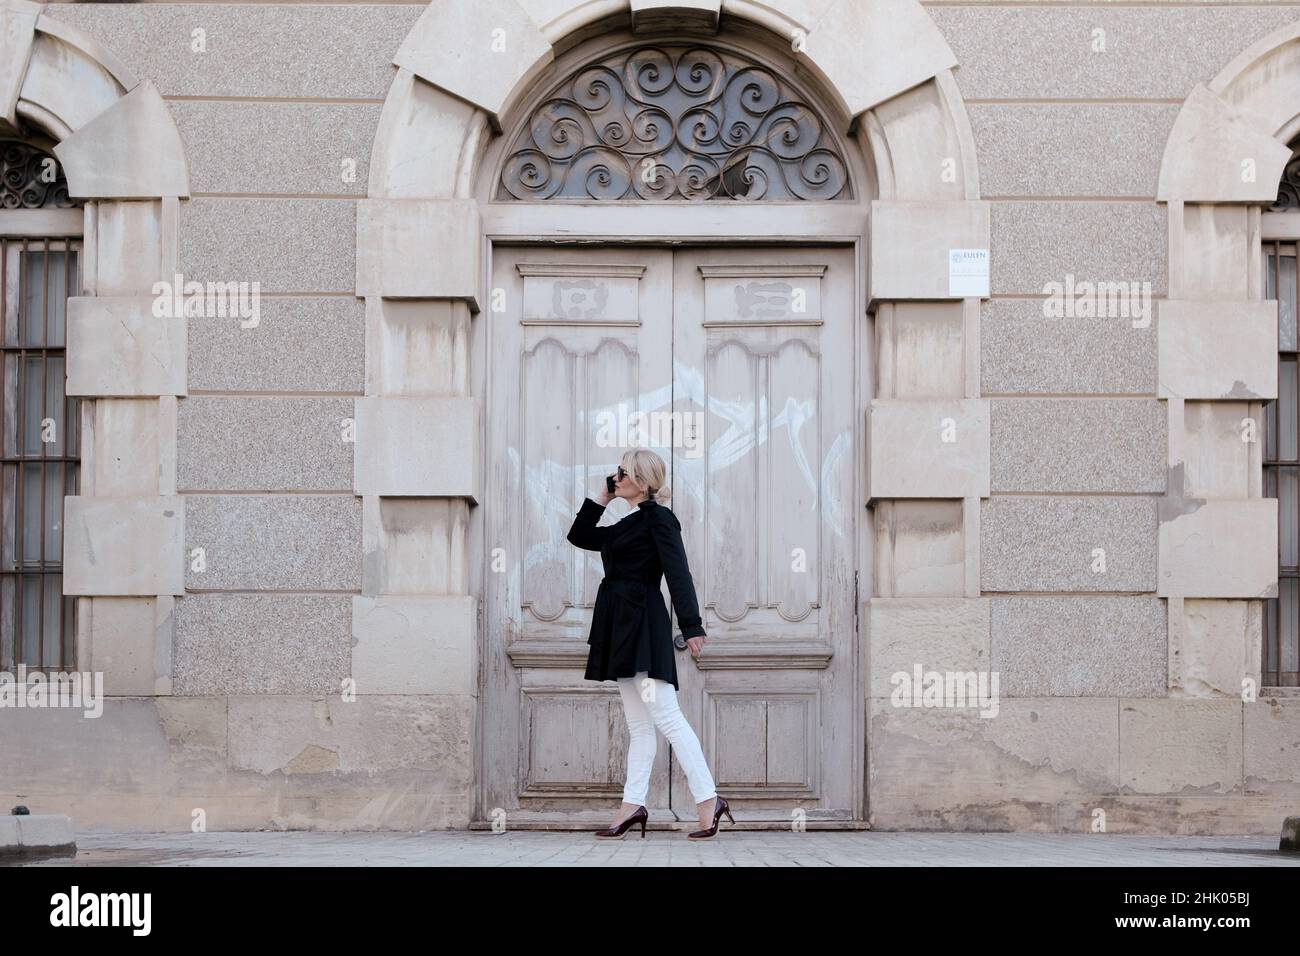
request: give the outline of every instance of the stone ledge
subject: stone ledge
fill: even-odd
[[[440,497],[465,497],[477,502],[480,496],[478,466],[479,411],[476,399],[456,397],[389,397],[372,396],[356,399],[356,438],[354,464],[354,492],[358,495]]]
[[[1277,364],[1278,304],[1275,300],[1214,303],[1166,299],[1158,303],[1158,398],[1264,401],[1278,397]]]
[[[154,297],[94,297],[76,296],[68,299],[67,326],[67,394],[85,396],[146,397],[170,395],[187,396],[187,319],[179,316],[157,316],[153,314]]]
[[[356,295],[365,297],[466,299],[472,310],[478,312],[478,298],[481,234],[478,204],[469,200],[400,200],[370,199],[357,203],[356,270]]]
[[[990,409],[988,399],[893,400],[874,399],[868,413],[870,464],[868,498],[949,498],[988,497],[990,493]]]
[[[173,496],[115,497],[66,496],[64,514],[64,594],[114,596],[184,594],[184,553],[185,497]]]
[[[1277,596],[1278,500],[1270,498],[1252,499],[1200,499],[1158,498],[1158,597],[1230,598],[1268,598]]]
[[[949,294],[949,251],[953,249],[991,249],[991,207],[988,201],[937,200],[905,201],[873,200],[871,204],[870,231],[869,297],[871,301],[917,299],[946,300],[962,297]]]

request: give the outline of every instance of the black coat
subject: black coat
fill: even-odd
[[[693,581],[690,574],[679,521],[670,509],[648,500],[612,526],[596,527],[605,507],[588,498],[583,502],[566,539],[578,548],[600,552],[605,574],[598,591],[593,614],[585,679],[601,681],[633,676],[642,671],[679,689],[669,615],[659,588],[661,576],[666,578],[683,637],[705,636]]]

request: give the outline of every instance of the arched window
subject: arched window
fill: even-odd
[[[80,205],[68,199],[68,187],[59,164],[44,148],[19,140],[0,140],[0,300],[3,304],[3,334],[0,338],[0,493],[0,608],[0,662],[7,671],[24,664],[27,668],[73,669],[76,598],[63,596],[62,579],[64,495],[77,494],[79,460],[78,399],[65,395],[66,300],[80,288],[78,253],[82,242],[64,215],[49,215]]]
[[[670,201],[747,200],[848,200],[854,198],[848,169],[826,121],[800,93],[770,69],[729,51],[692,45],[655,44],[623,49],[569,75],[534,108],[510,145],[495,194],[498,200],[647,200]]]

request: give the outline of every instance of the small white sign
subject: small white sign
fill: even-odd
[[[949,297],[989,297],[989,249],[949,249]]]

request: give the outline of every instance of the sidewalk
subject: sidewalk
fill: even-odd
[[[1080,834],[809,832],[723,831],[715,840],[695,845],[680,831],[650,831],[645,838],[630,834],[622,841],[598,841],[588,833],[455,831],[397,832],[311,832],[113,833],[79,834],[77,858],[45,861],[27,865],[346,866],[417,866],[440,865],[501,866],[1039,866],[1300,866],[1300,854],[1279,854],[1277,837],[1189,837]]]

